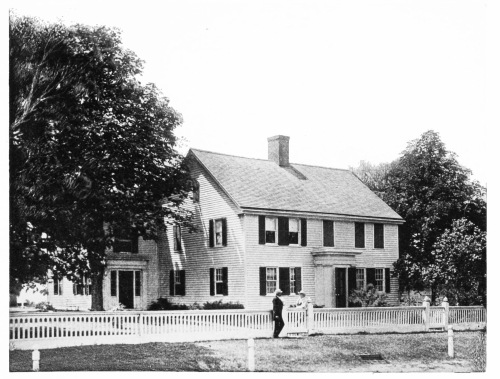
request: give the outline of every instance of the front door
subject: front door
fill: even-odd
[[[134,308],[134,295],[133,280],[134,276],[133,275],[133,271],[119,271],[119,302],[126,308]]]
[[[346,308],[346,268],[335,268],[335,293],[336,301],[335,306],[338,308]]]

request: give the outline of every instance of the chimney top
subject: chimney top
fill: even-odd
[[[280,166],[289,166],[289,141],[290,137],[282,135],[277,135],[268,138],[268,159],[273,161]]]

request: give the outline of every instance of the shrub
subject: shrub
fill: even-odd
[[[188,305],[182,304],[175,304],[171,302],[166,298],[159,298],[159,299],[151,304],[148,308],[148,310],[152,310],[156,311],[163,310],[188,310],[190,309]]]
[[[37,304],[36,304],[35,308],[40,310],[42,312],[55,311],[56,309],[48,302],[41,302]]]
[[[238,302],[235,303],[231,302],[222,302],[222,300],[218,300],[220,301],[208,302],[207,302],[203,304],[203,309],[206,310],[227,309],[244,309],[244,306]]]
[[[377,291],[373,284],[367,284],[366,290],[353,290],[349,297],[349,305],[353,307],[383,307],[387,306],[387,301],[386,303],[387,296],[384,291]]]

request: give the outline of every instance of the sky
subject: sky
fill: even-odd
[[[416,139],[427,130],[437,130],[449,150],[457,153],[459,163],[472,170],[474,179],[486,186],[488,179],[486,139],[493,124],[487,111],[494,102],[487,96],[493,21],[489,2],[471,1],[200,1],[121,1],[37,1],[17,0],[9,5],[19,14],[36,16],[49,21],[61,20],[67,23],[114,26],[122,30],[123,44],[146,62],[142,81],[155,83],[170,100],[173,107],[183,115],[184,124],[175,132],[182,140],[180,151],[184,153],[191,147],[229,154],[267,159],[267,137],[279,134],[290,136],[290,162],[341,168],[357,167],[362,160],[376,164],[395,160],[411,140]]]

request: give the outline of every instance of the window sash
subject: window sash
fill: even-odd
[[[180,226],[176,225],[175,224],[173,228],[174,240],[174,251],[180,251],[181,249],[181,231]]]
[[[267,294],[271,294],[275,292],[277,288],[278,276],[277,271],[279,270],[275,267],[269,268],[270,267],[266,268],[266,292]]]
[[[378,291],[384,291],[384,269],[375,268],[375,286]]]
[[[290,267],[290,271],[289,275],[290,285],[289,283],[290,289],[290,294],[294,294],[297,292],[295,286],[296,288],[295,267]]]
[[[300,222],[300,220],[299,219],[289,218],[289,244],[294,244],[298,245],[299,243]]]
[[[215,242],[215,246],[222,246],[223,244],[223,237],[222,232],[223,234],[222,227],[222,219],[217,219],[219,220],[215,220],[215,225],[214,229],[215,239],[214,237]]]
[[[265,220],[265,242],[268,243],[272,243],[272,244],[276,243],[276,228],[277,218],[272,218],[266,217]]]
[[[365,269],[363,268],[361,269],[357,268],[356,271],[356,289],[364,289],[365,287]]]

